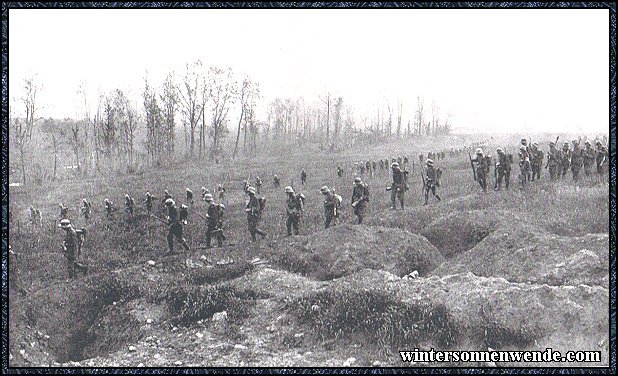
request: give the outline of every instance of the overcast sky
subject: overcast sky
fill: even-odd
[[[343,10],[109,10],[26,10],[10,9],[9,14],[9,99],[20,98],[23,78],[36,72],[42,84],[40,117],[73,117],[78,114],[77,91],[80,82],[85,82],[92,106],[99,93],[119,88],[127,91],[139,107],[145,71],[156,84],[171,70],[181,72],[186,63],[199,59],[208,64],[229,65],[240,74],[246,73],[259,82],[263,96],[261,114],[266,103],[275,98],[304,96],[309,103],[326,93],[343,96],[345,104],[355,106],[357,115],[376,113],[378,104],[395,103],[399,97],[404,103],[404,123],[413,115],[417,95],[424,97],[427,109],[434,100],[457,128],[468,130],[473,127],[481,132],[530,132],[534,131],[607,132],[609,124],[609,10]],[[23,108],[16,106],[11,110],[21,116]]]

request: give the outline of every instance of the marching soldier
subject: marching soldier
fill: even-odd
[[[337,196],[333,193],[331,191],[327,186],[320,187],[320,191],[325,197],[324,205],[325,211],[325,229],[329,228],[331,223],[334,219],[338,217],[338,211],[340,206],[340,202]]]
[[[542,164],[544,156],[543,152],[538,148],[538,143],[535,142],[531,145],[530,150],[531,166],[532,172],[532,176],[531,181],[540,180]]]
[[[369,174],[371,177],[373,173],[371,168],[372,168],[371,162],[368,160],[367,159],[365,166],[366,169],[368,174]]]
[[[477,163],[476,172],[476,177],[477,181],[481,187],[481,191],[487,193],[487,174],[489,167],[487,161],[481,148],[476,148],[476,155],[474,159],[471,159],[471,161]]]
[[[337,175],[340,179],[343,175],[343,169],[339,164],[337,167]]]
[[[379,161],[379,166],[381,171],[383,171],[385,166],[384,162],[381,158]]]
[[[91,204],[88,202],[86,198],[84,198],[82,202],[82,209],[81,207],[82,214],[86,220],[89,219],[91,212]]]
[[[222,223],[224,208],[223,204],[215,204],[213,198],[211,194],[207,194],[205,198],[206,203],[209,205],[206,217],[207,221],[206,244],[207,248],[211,248],[211,241],[212,235],[216,235],[217,239],[218,247],[222,247],[225,236],[223,232]]]
[[[547,155],[548,160],[545,167],[549,169],[550,179],[551,181],[555,181],[559,178],[560,174],[560,170],[561,156],[560,151],[556,147],[555,142],[549,142],[550,149]]]
[[[561,152],[561,178],[563,179],[565,178],[567,174],[571,164],[572,152],[570,149],[570,145],[568,141],[563,142],[563,148]]]
[[[527,147],[523,143],[520,146],[519,156],[520,178],[520,188],[524,188],[530,180],[530,158]],[[525,142],[525,139],[521,140]]]
[[[134,200],[128,193],[126,194],[125,195],[125,210],[128,214],[132,215],[134,211]]]
[[[375,173],[377,170],[377,163],[374,159],[372,162],[372,173]]]
[[[579,180],[579,173],[582,167],[583,163],[583,151],[580,147],[578,140],[572,140],[573,148],[571,155],[571,170],[574,182]]]
[[[438,169],[434,168],[434,163],[432,159],[427,159],[426,163],[425,174],[426,178],[425,183],[425,200],[424,205],[427,205],[428,203],[429,192],[431,191],[433,196],[435,196],[438,201],[441,201],[441,197],[436,193],[436,187],[439,187],[440,183],[439,179],[442,172]]]
[[[286,219],[287,236],[292,236],[292,227],[294,230],[294,235],[299,235],[299,228],[301,215],[303,210],[304,200],[304,195],[300,194],[298,196],[290,185],[284,188],[287,195],[286,208],[287,221]]]
[[[68,207],[66,207],[61,203],[58,204],[60,212],[59,214],[60,220],[64,219],[68,219]]]
[[[261,180],[259,176],[257,176],[255,182],[257,194],[260,194],[262,184]]]
[[[423,163],[423,153],[419,153],[418,157],[419,161],[419,165],[420,167]]]
[[[365,168],[366,168],[364,163],[361,160],[359,167],[360,165],[360,172],[361,176],[363,176],[365,172]]]
[[[114,205],[112,201],[106,198],[104,202],[105,206],[106,214],[109,219],[111,217],[114,210]]]
[[[596,162],[597,172],[600,176],[604,175],[604,168],[606,164],[607,160],[608,154],[607,148],[600,142],[602,141],[597,140],[596,143]]]
[[[499,191],[502,187],[502,182],[504,178],[505,183],[505,187],[508,191],[509,187],[511,168],[511,162],[507,154],[503,151],[502,147],[497,149],[498,160],[495,167],[497,170],[497,185],[494,190]]]
[[[280,185],[280,180],[278,176],[276,175],[278,174],[274,174],[273,177],[273,184],[275,188],[278,188]]]
[[[205,197],[206,194],[210,194],[209,190],[206,187],[202,186],[201,189],[202,200],[206,202]]]
[[[248,187],[247,192],[249,196],[249,202],[247,203],[245,211],[247,212],[248,225],[249,231],[254,242],[256,241],[256,234],[260,234],[263,240],[266,236],[266,233],[257,227],[261,218],[262,211],[264,207],[264,199],[261,200],[256,197],[256,189],[253,187]]]
[[[585,143],[585,148],[583,151],[583,161],[584,171],[586,176],[590,176],[591,170],[592,167],[595,162],[596,159],[596,155],[595,151],[592,147],[590,141],[586,140]]]
[[[399,200],[402,209],[404,209],[404,195],[406,188],[404,173],[400,169],[400,165],[396,162],[391,163],[393,182],[390,188],[391,194],[391,209],[396,210],[396,200]]]
[[[168,198],[165,202],[165,205],[168,209],[168,233],[167,237],[168,249],[169,249],[168,254],[174,254],[174,246],[173,242],[174,236],[186,250],[189,250],[190,248],[183,236],[183,229],[182,220],[180,216],[180,212],[176,206],[174,201],[172,198]]]
[[[362,223],[366,208],[366,204],[369,200],[370,194],[367,184],[363,183],[361,177],[356,177],[354,180],[354,186],[352,194],[351,205],[354,209],[354,213],[358,219],[358,224]]]
[[[225,189],[220,183],[217,188],[218,196],[219,196],[219,200],[222,201],[224,200],[225,193]]]
[[[80,254],[80,245],[83,240],[80,240],[76,230],[73,228],[69,219],[62,219],[57,227],[59,227],[65,230],[65,237],[61,246],[67,261],[69,279],[74,279],[76,274],[76,268],[86,273],[89,268],[78,261]]]
[[[29,216],[31,223],[36,224],[34,225],[42,226],[42,215],[39,209],[37,209],[33,208],[30,204],[29,209]]]
[[[304,186],[306,184],[307,174],[304,169],[302,169],[301,174],[301,184]]]
[[[187,188],[186,189],[186,200],[189,204],[193,205],[193,193],[191,189]]]
[[[149,215],[150,215],[153,207],[154,196],[151,195],[149,191],[146,192],[146,197],[144,201],[148,214]]]

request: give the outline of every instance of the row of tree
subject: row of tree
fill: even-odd
[[[404,106],[401,100],[378,107],[375,117],[356,115],[354,108],[346,103],[343,97],[326,95],[308,103],[304,98],[276,98],[267,105],[266,117],[262,122],[257,119],[256,110],[261,99],[259,84],[246,76],[238,78],[231,68],[205,65],[199,60],[186,66],[181,75],[167,74],[161,85],[155,86],[146,76],[140,103],[133,102],[122,90],[116,90],[99,96],[95,114],[91,116],[85,85],[80,85],[77,94],[81,108],[75,120],[67,119],[61,121],[41,120],[40,131],[50,136],[40,138],[49,141],[45,148],[54,152],[53,178],[57,174],[58,155],[63,151],[70,150],[77,172],[87,175],[91,169],[124,169],[133,172],[138,158],[141,163],[152,165],[166,165],[180,155],[199,160],[255,155],[259,150],[277,145],[316,143],[344,148],[358,142],[376,141],[423,135],[449,134],[450,130],[449,118],[441,122],[439,108],[433,103],[431,107],[431,117],[426,116],[424,100],[418,96],[413,118],[403,125]],[[25,185],[28,149],[37,117],[37,94],[41,87],[33,76],[24,81],[23,105],[25,117],[12,116],[12,150],[18,152],[22,179]],[[228,139],[230,132],[235,132],[235,137]]]

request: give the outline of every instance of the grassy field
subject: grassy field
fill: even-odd
[[[185,203],[185,188],[192,188],[196,202],[191,208],[185,236],[192,247],[203,245],[206,225],[194,212],[206,213],[206,206],[199,196],[200,186],[207,186],[212,192],[219,183],[226,187],[224,228],[229,241],[236,246],[200,252],[211,263],[232,259],[241,270],[229,269],[229,275],[198,277],[181,269],[165,270],[170,276],[159,292],[151,292],[153,302],[164,300],[176,281],[185,288],[185,295],[225,297],[223,301],[233,305],[239,302],[229,297],[229,289],[218,295],[204,287],[194,291],[192,285],[208,285],[209,281],[231,279],[243,274],[249,260],[259,257],[278,269],[313,275],[313,270],[299,270],[299,258],[284,249],[290,240],[285,240],[285,185],[292,185],[307,197],[300,233],[306,241],[327,239],[323,229],[323,198],[318,189],[326,184],[344,197],[344,207],[337,226],[354,221],[350,200],[354,175],[352,168],[355,161],[405,155],[415,162],[415,171],[408,176],[410,189],[406,194],[406,210],[390,210],[390,192],[385,191],[391,180],[387,171],[378,171],[372,176],[362,176],[372,192],[365,225],[399,229],[424,236],[447,257],[469,250],[495,229],[515,227],[519,221],[547,235],[575,237],[590,234],[607,234],[609,230],[608,183],[593,176],[574,184],[570,178],[556,183],[549,182],[546,169],[541,180],[522,190],[518,189],[517,176],[518,168],[514,165],[510,191],[479,193],[479,186],[473,181],[467,153],[449,158],[448,152],[452,146],[461,147],[467,140],[454,137],[436,140],[403,141],[365,146],[341,153],[323,152],[314,148],[278,150],[259,158],[223,165],[180,163],[169,168],[144,170],[130,176],[113,176],[63,182],[34,187],[18,187],[10,191],[10,209],[14,218],[9,227],[9,239],[13,250],[18,253],[16,266],[20,285],[35,295],[49,287],[66,288],[65,260],[59,248],[65,233],[56,227],[59,201],[70,208],[69,216],[76,228],[85,227],[89,230],[83,252],[83,262],[90,266],[90,276],[81,279],[89,281],[113,271],[144,265],[147,260],[159,260],[167,250],[166,238],[167,227],[147,215],[141,203],[147,189],[160,199],[165,189],[169,190],[178,204]],[[269,234],[265,240],[252,243],[248,232],[242,183],[248,177],[253,181],[259,175],[263,183],[262,194],[268,199],[260,226]],[[430,205],[423,206],[422,185],[418,167],[418,153],[444,149],[448,156],[435,164],[444,171],[440,192],[442,203],[430,197]],[[28,204],[41,209],[43,214],[43,227],[28,224]],[[124,193],[130,193],[136,200],[136,213],[131,217],[123,211]],[[82,197],[93,203],[93,216],[87,221],[81,215],[80,208]],[[104,198],[112,199],[118,209],[111,220],[106,217],[103,205]],[[193,323],[225,307],[218,306],[196,315]],[[125,286],[140,285],[139,275],[124,279]],[[304,168],[308,174],[307,186],[300,186],[300,171]],[[271,182],[274,172],[281,178],[281,187],[276,190]],[[344,178],[338,178],[335,171],[338,164],[345,168]],[[45,296],[51,306],[58,295],[50,294]],[[26,303],[11,299],[14,308],[20,305]],[[161,208],[157,215],[165,218],[165,211]],[[494,151],[496,145],[489,144],[487,148]],[[388,252],[388,243],[380,251]],[[173,311],[174,302],[167,302]],[[176,251],[183,249],[176,243]]]

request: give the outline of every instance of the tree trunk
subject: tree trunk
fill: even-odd
[[[236,158],[237,152],[240,136],[241,128],[241,124],[243,119],[244,113],[244,107],[241,103],[241,114],[239,120],[235,145],[233,156],[234,160]]]

